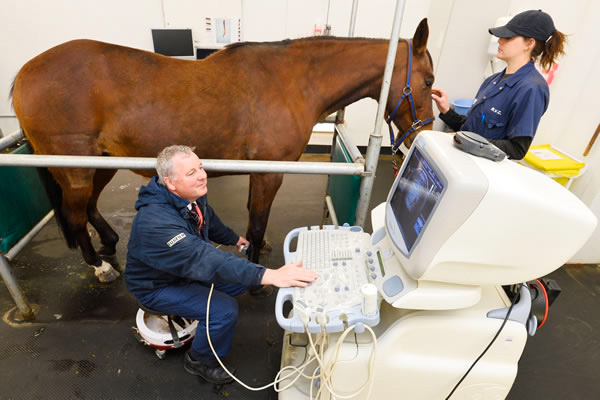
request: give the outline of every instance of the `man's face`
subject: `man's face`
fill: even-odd
[[[164,180],[168,190],[191,202],[207,193],[207,175],[203,167],[201,160],[193,152],[190,156],[184,153],[178,153],[172,158],[173,174],[173,179],[170,177],[165,177]]]

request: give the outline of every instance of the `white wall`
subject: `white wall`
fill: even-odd
[[[69,40],[83,38],[95,39],[148,50],[153,50],[150,27],[163,27],[163,21],[160,0],[136,0],[122,1],[116,0],[88,1],[66,0],[60,1],[28,0],[1,0],[0,5],[2,12],[0,19],[0,53],[2,57],[0,64],[0,127],[5,134],[11,133],[17,129],[18,125],[8,98],[9,88],[18,71],[24,63],[47,49]]]

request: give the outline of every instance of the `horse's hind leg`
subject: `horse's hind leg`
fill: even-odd
[[[61,171],[54,169],[51,171],[57,179],[62,189],[63,194],[62,205],[62,211],[65,218],[66,228],[75,239],[76,243],[81,249],[83,257],[89,266],[95,269],[95,274],[101,282],[109,282],[115,280],[120,274],[110,264],[102,260],[92,245],[91,240],[86,228],[88,219],[87,214],[87,206],[92,195],[93,191],[93,181],[94,169],[66,169]]]
[[[101,192],[118,170],[97,169],[94,175],[93,186],[93,191],[87,205],[87,215],[90,222],[97,231],[101,239],[102,247],[98,252],[99,256],[105,261],[109,262],[112,266],[118,268],[119,264],[116,255],[116,245],[119,239],[118,235],[101,215],[97,208],[97,202]]]
[[[249,223],[246,235],[251,244],[250,251],[248,257],[252,262],[259,263],[260,248],[261,248],[269,217],[271,207],[276,194],[283,181],[283,174],[251,174],[250,179],[250,189],[248,206],[249,212]]]

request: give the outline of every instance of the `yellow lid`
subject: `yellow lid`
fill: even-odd
[[[561,170],[566,176],[576,176],[580,169],[584,167],[585,163],[576,161],[553,148],[548,144],[531,146],[524,159],[527,163],[536,168],[545,171],[557,171]]]

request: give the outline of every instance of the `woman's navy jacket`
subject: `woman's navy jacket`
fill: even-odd
[[[194,223],[188,213],[188,201],[171,192],[164,186],[159,184],[155,175],[147,185],[141,188],[135,207],[138,212],[133,222],[128,248],[125,276],[128,289],[138,298],[160,288],[188,281],[217,282],[238,284],[246,286],[259,285],[265,270],[263,266],[252,263],[245,259],[215,248],[211,241],[226,245],[235,245],[240,237],[232,230],[224,225],[208,204],[205,195],[196,201],[202,211],[204,219],[203,229],[200,234],[196,233]]]
[[[489,77],[483,82],[469,111],[465,122],[460,129],[477,133],[490,140],[506,140],[521,136],[534,137],[539,123],[549,104],[549,88],[543,77],[536,69],[534,63],[531,61],[513,74],[502,81],[505,70]]]

